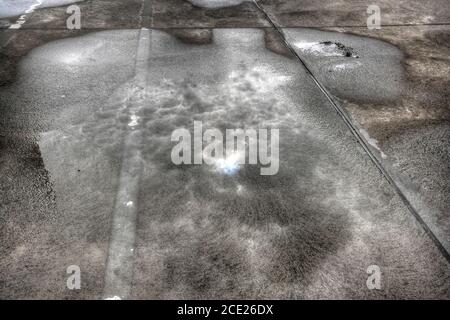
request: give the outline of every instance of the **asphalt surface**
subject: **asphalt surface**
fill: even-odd
[[[25,298],[76,299],[269,298],[450,299],[449,236],[449,162],[448,90],[450,9],[445,1],[382,1],[382,30],[365,29],[366,4],[362,2],[272,1],[97,1],[78,1],[82,14],[82,30],[66,30],[67,2],[47,1],[26,15],[20,29],[9,29],[31,2],[0,1],[0,266],[0,299]],[[275,176],[260,176],[261,165],[239,165],[231,172],[209,165],[174,165],[171,160],[171,133],[178,128],[193,130],[194,121],[202,121],[204,129],[280,129],[279,170]],[[378,264],[382,272],[380,291],[367,289],[367,267]],[[70,264],[81,268],[81,290],[69,290],[66,284]]]

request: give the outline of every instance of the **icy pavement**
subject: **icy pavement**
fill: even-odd
[[[302,67],[292,56],[287,57],[268,50],[264,31],[253,29],[213,29],[213,44],[199,45],[186,44],[165,32],[151,30],[144,88],[135,84],[132,60],[139,42],[138,31],[109,31],[50,43],[35,50],[23,61],[18,82],[2,92],[2,96],[28,100],[28,92],[33,93],[33,108],[41,111],[42,126],[50,129],[40,134],[39,147],[55,193],[56,207],[80,228],[76,233],[61,235],[63,244],[76,235],[96,233],[105,237],[89,240],[100,259],[109,260],[104,240],[114,241],[109,234],[117,190],[128,190],[137,214],[134,227],[122,229],[125,236],[135,238],[135,245],[127,246],[132,255],[114,268],[134,268],[120,281],[129,291],[108,292],[109,296],[144,298],[263,298],[338,297],[355,285],[364,286],[365,269],[371,264],[388,265],[389,291],[393,296],[400,287],[405,296],[415,297],[418,282],[428,281],[434,289],[445,272],[445,261],[433,244],[414,222],[413,218],[349,133],[348,129]],[[280,172],[273,176],[260,176],[258,166],[244,165],[233,175],[224,175],[204,165],[176,166],[170,160],[171,132],[181,126],[192,130],[193,120],[201,120],[207,128],[280,128]],[[129,141],[140,156],[138,188],[119,177],[128,164],[127,139],[131,131],[143,138]],[[94,260],[85,255],[77,256],[75,247],[64,253],[89,270],[95,270]],[[53,224],[41,226],[50,233],[57,234],[61,217]],[[49,251],[62,269],[65,260],[59,251]],[[355,297],[370,297],[371,291],[356,290]],[[426,281],[422,273],[424,268],[433,268]],[[419,249],[423,257],[423,248],[427,248],[425,258],[418,262]],[[443,288],[428,292],[429,297],[438,294]],[[400,285],[407,276],[410,286]],[[99,79],[109,80],[98,87]],[[91,277],[101,277],[97,270]],[[334,288],[325,294],[321,289]],[[47,89],[38,94],[39,86]]]
[[[366,37],[305,29],[282,29],[288,42],[313,74],[313,78],[274,28],[240,28],[247,24],[268,26],[264,16],[250,1],[217,1],[223,8],[205,8],[206,1],[130,1],[121,13],[130,19],[111,19],[123,3],[104,0],[100,19],[90,10],[87,21],[94,26],[182,26],[190,28],[109,30],[67,34],[47,28],[64,21],[64,10],[37,10],[19,33],[2,32],[2,58],[9,71],[0,88],[0,185],[1,196],[0,297],[121,299],[134,298],[271,298],[449,298],[449,262],[394,188],[381,173],[336,109],[329,97],[345,107],[347,100],[354,104],[365,102],[394,104],[408,85],[407,73],[402,66],[406,55],[397,45]],[[192,132],[196,121],[201,121],[204,129],[279,129],[279,172],[271,176],[260,175],[262,166],[220,161],[211,165],[175,165],[171,159],[173,130],[184,128]],[[385,143],[361,122],[354,124],[374,155],[391,160],[393,153],[387,152]],[[388,142],[412,157],[425,131]],[[82,290],[66,289],[66,268],[78,264],[82,273]],[[383,273],[382,290],[369,290],[366,285],[368,266],[378,265]],[[433,129],[426,132],[430,140],[445,142],[445,133],[438,137]],[[228,28],[200,29],[191,28],[224,24]],[[41,30],[26,30],[26,26],[44,25]],[[397,147],[408,139],[414,147]],[[398,162],[403,169],[409,163]],[[327,90],[324,94],[317,82]]]

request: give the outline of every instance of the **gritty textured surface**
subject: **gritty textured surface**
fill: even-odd
[[[448,262],[358,144],[337,113],[261,11],[251,1],[113,1],[79,1],[83,14],[83,31],[65,31],[66,7],[42,8],[29,15],[21,31],[1,30],[0,38],[0,298],[102,298],[114,203],[123,162],[123,143],[134,120],[143,140],[132,147],[141,151],[142,169],[137,202],[137,225],[131,298],[269,298],[450,299],[450,270]],[[288,41],[334,98],[348,113],[377,156],[399,182],[409,199],[422,211],[440,239],[448,238],[449,135],[448,116],[448,26],[385,27],[379,32],[362,28],[284,29]],[[232,175],[223,174],[216,166],[175,166],[170,159],[172,130],[182,127],[192,130],[193,120],[201,120],[208,128],[280,128],[280,172],[274,176],[260,176],[259,165],[243,165]],[[349,24],[365,25],[366,3],[295,1],[258,1],[274,20],[286,26],[330,26]],[[446,21],[448,12],[440,1],[382,1],[383,23],[421,23]],[[145,86],[136,86],[134,73],[140,26],[152,28]],[[66,289],[66,268],[73,264],[81,266],[83,289],[72,291]],[[377,264],[382,269],[382,290],[367,290],[367,266]],[[17,19],[13,17],[1,20],[4,28]],[[131,104],[138,113],[132,116],[125,105]],[[98,29],[131,29],[105,31]]]
[[[82,14],[82,21],[83,29],[120,29],[145,27],[150,28],[200,28],[223,27],[270,27],[270,23],[252,1],[198,1],[176,0],[128,0],[124,1],[108,0],[85,0],[77,3]],[[23,25],[22,29],[66,29],[66,19],[70,15],[66,14],[66,7],[53,7],[51,8],[42,8],[27,16],[27,23]],[[16,17],[1,18],[1,25],[8,26],[16,21]],[[207,6],[208,3],[220,3],[220,6]]]
[[[280,27],[320,27],[357,26],[366,27],[368,16],[367,11],[369,5],[378,5],[381,13],[381,24],[385,26],[390,25],[404,25],[450,23],[450,6],[448,0],[398,0],[396,1],[388,0],[369,1],[363,0],[256,0]]]
[[[450,160],[450,137],[448,133],[450,122],[449,97],[450,69],[448,40],[450,33],[450,28],[446,26],[420,26],[405,30],[401,27],[386,27],[379,31],[371,31],[354,28],[344,29],[335,29],[331,32],[305,29],[283,29],[289,42],[338,103],[346,109],[381,161],[398,183],[413,205],[425,221],[448,250],[450,250],[450,207],[448,188],[450,184],[449,166]],[[322,41],[339,41],[347,46],[351,46],[358,54],[358,58],[334,55],[323,49]],[[362,38],[355,34],[368,36]]]
[[[216,30],[213,44],[193,45],[184,43],[166,33],[153,31],[148,77],[149,86],[141,98],[145,100],[140,112],[145,140],[141,147],[144,164],[139,199],[135,268],[132,295],[137,298],[264,298],[374,297],[434,298],[447,296],[447,263],[388,186],[353,140],[344,126],[295,60],[265,50],[265,32],[254,30]],[[46,176],[50,182],[55,210],[65,213],[53,222],[36,226],[41,236],[32,238],[51,247],[51,241],[42,235],[47,228],[62,247],[70,240],[70,250],[50,250],[50,260],[36,258],[41,269],[58,270],[72,258],[88,272],[84,297],[98,297],[98,285],[102,283],[102,263],[97,265],[90,248],[104,264],[115,181],[120,163],[121,143],[130,115],[120,113],[121,101],[137,90],[129,86],[126,74],[132,70],[130,58],[137,31],[115,31],[55,42],[35,50],[22,64],[22,80],[2,93],[2,97],[12,96],[26,88],[47,87],[58,79],[59,86],[44,95],[34,95],[34,109],[57,104],[69,85],[73,96],[63,98],[73,102],[62,109],[48,108],[48,114],[40,114],[43,129],[38,141]],[[234,176],[223,175],[204,166],[174,167],[170,160],[170,132],[177,127],[190,127],[194,118],[212,127],[281,127],[281,162],[279,175],[262,177],[257,169],[246,165]],[[385,266],[385,291],[371,292],[365,288],[365,268],[372,263]],[[38,291],[32,296],[57,297],[63,292],[51,290],[53,286],[62,286],[54,276],[46,281],[49,293]],[[94,91],[88,89],[100,76],[110,80]],[[110,54],[108,60],[96,60],[106,48]],[[194,75],[189,72],[196,62],[202,65]],[[228,65],[217,68],[223,56],[227,57]],[[428,283],[426,292],[417,284],[424,281]],[[86,236],[93,232],[94,236],[86,243]],[[19,293],[8,290],[12,296],[21,297]],[[416,260],[419,255],[424,257],[422,262]],[[6,267],[12,259],[5,258]],[[11,98],[12,105],[20,102]],[[16,274],[25,270],[13,269]]]

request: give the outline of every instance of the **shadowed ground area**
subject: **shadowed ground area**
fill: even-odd
[[[366,7],[362,1],[355,6],[305,1],[102,1],[77,2],[83,13],[83,30],[65,31],[66,5],[49,4],[30,13],[20,30],[7,29],[18,17],[3,15],[0,61],[0,298],[130,299],[261,299],[344,299],[448,299],[450,295],[450,268],[446,253],[448,233],[448,102],[446,98],[447,64],[446,26],[385,27],[372,31],[362,28],[337,28],[344,21],[365,23]],[[201,121],[204,129],[279,129],[279,171],[273,176],[260,175],[262,165],[228,163],[232,171],[219,162],[208,165],[175,165],[171,159],[173,130],[185,128],[193,135],[194,121]],[[393,16],[403,23],[425,23],[424,14],[436,16],[432,22],[445,22],[447,10],[436,10],[439,1],[430,1],[418,16],[415,2],[384,2],[387,22]],[[369,290],[366,284],[368,266],[378,265],[382,272],[381,290]],[[66,268],[71,265],[81,266],[81,290],[68,290]],[[329,10],[345,13],[330,24],[321,23]],[[350,125],[336,111],[337,106],[349,115]],[[297,26],[337,26],[326,29],[301,28]]]

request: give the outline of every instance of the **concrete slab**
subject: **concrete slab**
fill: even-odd
[[[120,62],[114,59],[110,60],[113,66],[100,63],[104,78],[99,74],[90,76],[77,68],[87,69],[87,65],[77,65],[75,56],[61,56],[56,50],[54,56],[41,56],[42,60],[36,61],[31,54],[18,68],[17,83],[2,87],[0,107],[2,113],[0,138],[1,142],[1,235],[1,266],[2,282],[0,295],[4,298],[54,298],[91,299],[102,297],[106,256],[111,228],[109,219],[117,185],[114,164],[108,164],[109,160],[98,154],[81,154],[79,149],[71,158],[59,158],[52,174],[47,170],[42,151],[45,147],[39,145],[39,133],[47,131],[55,125],[63,130],[66,123],[60,119],[62,114],[81,115],[82,111],[90,113],[97,109],[101,98],[110,95],[116,83],[124,81],[132,74],[135,59]],[[110,36],[108,40],[110,53],[113,57],[119,50],[133,57],[137,37],[126,39]],[[79,265],[82,271],[82,291],[68,290],[65,283],[68,276],[66,270],[69,265]],[[15,44],[27,46],[30,38],[45,39],[46,31],[13,40]],[[95,169],[96,163],[102,163],[102,167],[110,171],[104,174],[108,181],[99,179],[98,175],[101,171]],[[66,66],[65,70],[52,68],[58,60]],[[97,88],[89,101],[87,92],[92,92],[92,88]],[[27,93],[17,87],[18,82],[20,87],[30,89]],[[80,181],[89,180],[88,187]],[[70,168],[61,164],[68,162]],[[22,35],[32,31],[21,31]],[[59,153],[53,152],[57,158]]]
[[[417,26],[415,27],[384,27],[376,32],[361,28],[342,28],[325,31],[302,29],[284,29],[289,42],[319,80],[339,104],[349,113],[362,136],[366,139],[381,162],[395,179],[407,197],[447,250],[450,252],[450,203],[448,198],[449,186],[450,141],[449,130],[450,111],[448,101],[450,77],[450,63],[448,59],[450,52],[447,40],[450,34],[450,26]],[[330,48],[337,48],[336,43],[352,50],[354,56],[347,57],[338,49],[330,54]]]
[[[0,259],[2,279],[0,297],[101,297],[116,194],[120,186],[119,177],[124,161],[124,141],[135,131],[143,137],[132,148],[140,153],[139,183],[136,195],[137,216],[130,298],[449,298],[449,264],[407,209],[394,190],[380,174],[305,70],[289,52],[273,29],[215,29],[211,31],[182,30],[177,33],[151,30],[144,86],[136,86],[135,61],[140,40],[139,30],[106,31],[48,43],[35,49],[21,61],[15,81],[0,88],[0,107],[8,113],[2,135],[2,198],[11,200],[1,207],[3,253]],[[259,165],[241,165],[231,175],[206,165],[175,166],[170,159],[172,130],[182,127],[192,130],[193,120],[203,121],[205,128],[280,128],[280,167],[277,176],[261,176]],[[68,263],[81,265],[84,288],[77,294],[65,289],[65,271]],[[383,291],[373,291],[366,288],[367,266],[378,264],[383,270]],[[15,146],[25,140],[33,147],[17,153]],[[23,183],[12,183],[14,176],[20,176]]]

